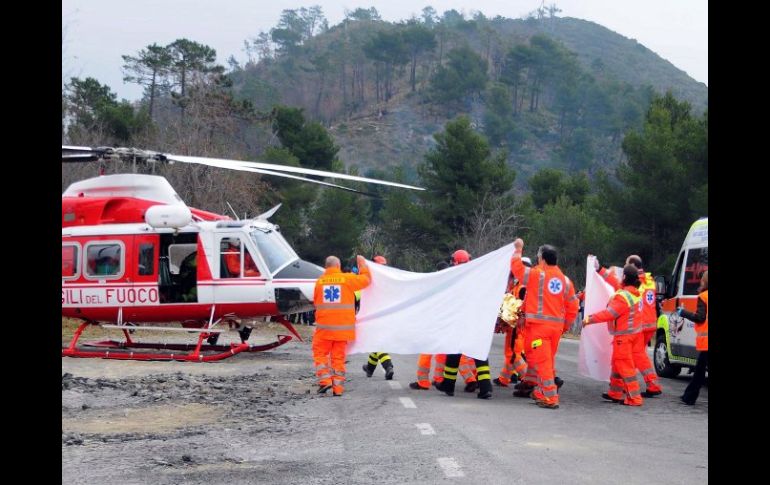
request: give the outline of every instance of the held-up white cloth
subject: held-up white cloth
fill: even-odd
[[[609,333],[606,323],[598,323],[585,326],[581,332],[578,357],[578,370],[581,375],[602,381],[609,381],[611,371],[612,337]],[[584,315],[591,315],[605,309],[614,293],[614,289],[595,271],[595,256],[589,256],[587,260],[584,308]]]
[[[481,360],[488,358],[497,315],[506,289],[513,250],[513,243],[469,262],[432,273],[414,273],[367,261],[372,277],[372,284],[362,291],[360,311],[357,316],[356,338],[349,346],[348,353],[387,352],[391,354],[461,354]]]

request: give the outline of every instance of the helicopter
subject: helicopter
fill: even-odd
[[[62,356],[130,360],[215,362],[245,352],[265,351],[282,345],[294,338],[301,339],[288,316],[313,310],[313,285],[324,269],[300,258],[282,235],[279,227],[268,220],[281,207],[281,203],[255,218],[239,219],[187,206],[164,176],[133,174],[102,175],[71,184],[62,194],[62,316],[81,321],[68,346],[62,346]],[[425,190],[420,187],[352,175],[265,163],[167,154],[131,148],[62,146],[62,162],[107,162],[119,160],[143,163],[172,163],[195,164],[294,179],[358,193],[365,192],[304,175],[378,184],[412,190]],[[198,333],[197,343],[136,342],[130,336],[137,331],[150,329],[154,331]],[[281,323],[291,335],[278,335],[273,342],[257,345],[247,343],[253,328],[258,324],[270,321]],[[126,340],[109,340],[77,344],[89,326],[121,330]],[[230,331],[239,332],[240,343],[218,344],[220,334]]]

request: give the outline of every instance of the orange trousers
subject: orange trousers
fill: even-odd
[[[459,368],[459,372],[463,378],[466,383],[475,382],[477,379],[477,371],[475,361],[473,358],[468,357],[463,354],[460,359]]]
[[[314,334],[312,345],[313,356],[316,375],[319,380],[319,385],[324,386],[331,384],[334,395],[340,395],[344,392],[345,370],[346,351],[348,342],[344,340],[330,340],[318,337]]]
[[[427,389],[430,387],[429,373],[431,365],[431,358],[435,356],[435,366],[433,376],[433,380],[438,383],[442,382],[444,378],[444,371],[446,359],[446,354],[420,354],[418,358],[417,371],[417,382],[420,387]],[[462,355],[459,366],[459,371],[466,383],[476,381],[476,374],[475,363],[473,359]]]
[[[446,358],[446,354],[420,354],[418,359],[417,376],[417,382],[419,386],[425,389],[430,388],[430,379],[429,377],[431,365],[431,359],[435,357],[435,366],[433,376],[433,380],[439,383],[443,380],[443,375]]]
[[[563,330],[562,324],[548,324],[539,323],[535,324],[527,324],[525,336],[525,350],[527,358],[528,372],[536,375],[537,380],[532,395],[534,399],[551,404],[559,404],[559,398],[554,378],[554,358]]]
[[[657,330],[655,328],[651,328],[640,333],[640,338],[635,339],[632,348],[633,359],[635,368],[641,373],[646,384],[647,391],[658,392],[663,392],[658,380],[657,375],[647,354],[645,347]]]
[[[519,330],[514,334],[514,328],[509,326],[505,331],[504,358],[504,365],[499,375],[500,382],[504,385],[510,385],[511,378],[514,373],[522,379],[527,367],[526,362],[523,360],[522,353],[524,346],[524,341],[523,332]]]
[[[524,351],[525,342],[523,329],[518,329],[516,335],[513,346],[513,352],[514,358],[513,363],[514,371],[521,379],[525,374],[527,370],[527,364],[522,355]]]
[[[636,377],[636,368],[634,364],[633,353],[634,345],[639,345],[636,341],[641,341],[643,346],[643,334],[641,332],[631,335],[617,335],[613,337],[613,348],[611,360],[611,369],[610,384],[608,394],[612,399],[623,399],[625,405],[637,406],[641,406],[643,402],[641,395],[639,384]]]

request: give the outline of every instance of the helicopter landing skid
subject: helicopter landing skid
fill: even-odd
[[[197,344],[142,343],[132,341],[127,331],[123,330],[127,340],[122,342],[111,340],[84,344],[85,346],[106,348],[108,350],[83,350],[77,347],[77,342],[85,328],[92,323],[84,322],[77,329],[69,346],[62,348],[62,357],[99,358],[125,360],[154,361],[169,361],[210,362],[222,360],[244,352],[258,352],[273,349],[290,341],[293,337],[289,335],[278,335],[276,341],[260,345],[250,345],[246,343],[226,345],[202,345],[204,340],[211,335],[204,332],[200,333]],[[135,352],[131,349],[146,349],[175,351],[184,353]],[[203,352],[217,352],[213,354],[204,355]]]

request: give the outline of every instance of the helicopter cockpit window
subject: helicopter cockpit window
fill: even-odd
[[[272,274],[287,263],[293,261],[298,258],[296,254],[276,231],[268,230],[261,230],[257,229],[250,233],[251,237],[256,244],[260,252],[267,264]]]
[[[95,243],[86,246],[86,276],[91,277],[117,277],[123,274],[123,252],[122,245],[117,243]]]
[[[79,246],[75,244],[62,244],[62,279],[75,279],[79,274]]]
[[[259,277],[260,273],[247,247],[241,243],[240,237],[226,237],[221,239],[220,246],[221,261],[220,262],[220,278]]]

